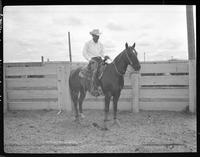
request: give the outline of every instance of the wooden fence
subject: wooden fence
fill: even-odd
[[[72,107],[68,106],[70,101],[69,95],[62,95],[69,92],[66,91],[68,87],[67,78],[69,74],[69,68],[69,63],[63,62],[56,62],[54,63],[44,63],[46,64],[38,63],[10,63],[4,64],[5,68],[5,76],[6,92],[5,96],[7,101],[7,106],[8,110],[20,110],[43,109],[60,109],[58,108],[67,109]]]
[[[58,109],[71,110],[71,101],[68,86],[68,80],[70,69],[73,69],[77,67],[86,65],[86,63],[73,63],[71,66],[69,62],[54,62],[38,63],[5,63],[4,66],[4,101],[4,108],[10,110],[20,110],[43,109]],[[189,106],[189,92],[188,61],[173,61],[167,62],[149,62],[141,63],[141,69],[139,73],[135,73],[129,66],[124,78],[125,82],[125,86],[121,93],[118,106],[118,110],[132,110],[136,112],[140,110],[162,110],[181,111],[185,109]],[[103,96],[95,98],[88,93],[83,104],[83,109],[104,109],[104,100]],[[111,109],[112,105],[110,105]]]

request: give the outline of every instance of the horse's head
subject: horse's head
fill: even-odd
[[[138,53],[137,52],[135,49],[135,42],[132,46],[128,46],[127,42],[125,45],[126,50],[125,48],[125,52],[128,60],[128,64],[130,64],[135,71],[139,71],[141,67],[138,59],[137,56]]]

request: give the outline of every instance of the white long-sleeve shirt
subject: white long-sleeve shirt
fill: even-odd
[[[83,52],[82,52],[85,59],[89,61],[92,57],[96,57],[99,56],[104,57],[104,49],[103,44],[98,41],[96,44],[93,40],[89,40],[91,41],[86,42],[83,49]]]

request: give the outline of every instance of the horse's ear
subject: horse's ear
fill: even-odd
[[[126,49],[128,49],[128,45],[127,41],[125,45]]]
[[[134,49],[136,44],[134,43],[132,47]]]

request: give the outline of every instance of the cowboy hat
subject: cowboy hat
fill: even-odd
[[[90,33],[91,35],[95,35],[99,36],[101,34],[99,30],[100,29],[93,29]]]

